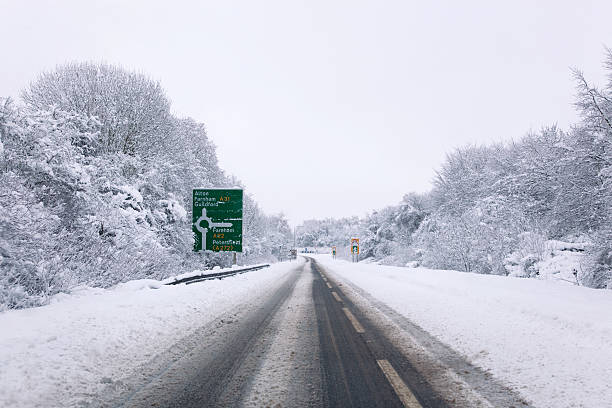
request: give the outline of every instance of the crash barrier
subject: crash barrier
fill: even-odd
[[[189,284],[195,283],[207,280],[216,279],[222,279],[226,277],[232,276],[246,272],[259,270],[270,266],[270,264],[263,264],[255,266],[243,268],[234,268],[230,270],[216,273],[212,273],[192,276],[179,279],[166,283],[166,285],[174,285],[182,283]]]

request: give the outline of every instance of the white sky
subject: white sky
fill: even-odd
[[[0,96],[15,96],[37,74],[69,60],[102,60],[137,70],[161,81],[173,103],[174,112],[207,123],[210,138],[217,144],[221,167],[244,181],[248,190],[268,213],[283,211],[293,223],[314,217],[362,215],[369,210],[397,203],[406,192],[429,190],[435,170],[453,147],[519,138],[527,132],[555,122],[564,127],[578,120],[572,106],[574,89],[569,67],[579,67],[594,81],[602,82],[603,45],[612,45],[612,1],[471,1],[231,1],[36,1],[0,0],[0,37],[2,41],[0,69]]]

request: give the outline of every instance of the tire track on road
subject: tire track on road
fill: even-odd
[[[236,373],[256,347],[260,348],[258,355],[263,355],[269,342],[258,342],[263,336],[279,309],[291,295],[302,269],[302,264],[292,271],[283,284],[256,309],[248,311],[238,311],[236,320],[231,320],[210,334],[210,338],[204,338],[158,376],[131,394],[122,403],[114,406],[127,407],[204,407],[225,406],[229,403],[233,406],[238,405],[249,384],[248,376],[233,382]],[[228,395],[227,390],[232,390]]]

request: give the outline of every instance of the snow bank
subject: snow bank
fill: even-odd
[[[597,407],[612,406],[612,388],[609,383],[612,376],[612,291],[585,288],[554,281],[525,279],[436,270],[355,264],[343,261],[332,260],[330,256],[315,256],[338,279],[349,281],[372,295],[464,355],[475,364],[487,370],[519,392],[539,407]]]
[[[133,373],[134,369],[146,363],[156,355],[168,349],[180,339],[227,311],[266,293],[281,283],[283,277],[294,267],[294,263],[273,265],[269,268],[224,279],[191,285],[164,286],[159,281],[139,280],[118,285],[114,289],[82,288],[69,295],[56,296],[49,306],[0,313],[0,407],[14,407],[81,406],[84,401],[92,401],[110,383]]]
[[[567,242],[555,240],[548,240],[543,243],[539,252],[522,253],[522,251],[517,251],[508,256],[505,260],[505,266],[511,276],[520,277],[526,277],[561,281],[577,285],[579,276],[583,269],[583,264],[585,260],[584,252],[589,244],[585,242]]]

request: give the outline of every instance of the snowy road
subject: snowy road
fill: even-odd
[[[521,397],[475,368],[413,324],[372,299],[367,299],[358,293],[358,288],[351,287],[346,280],[335,280],[332,267],[324,266],[310,257],[311,268],[314,275],[313,295],[316,309],[319,330],[322,365],[325,379],[324,388],[327,406],[384,407],[402,406],[411,408],[426,407],[523,407],[529,406]],[[449,367],[442,359],[452,355],[454,367]],[[419,333],[423,341],[417,341],[406,332]],[[459,372],[472,378],[466,380],[459,376]]]
[[[249,309],[237,308],[215,326],[205,325],[199,332],[201,338],[192,342],[193,346],[182,358],[172,362],[157,375],[114,401],[110,404],[131,407],[148,407],[153,406],[176,407],[285,406],[290,407],[313,406],[403,407],[402,402],[380,366],[363,336],[355,327],[359,324],[354,316],[347,314],[347,306],[340,297],[340,289],[330,290],[331,282],[309,261],[294,267],[277,289],[260,299],[260,303]],[[433,396],[427,399],[427,406],[445,406]],[[430,395],[432,391],[421,385],[421,395]],[[412,407],[410,399],[415,397],[409,391],[408,406]],[[225,324],[228,318],[232,324]]]
[[[253,301],[249,301],[251,307],[236,307],[214,321],[203,326],[185,340],[185,352],[178,358],[171,358],[154,373],[144,376],[111,400],[92,404],[103,406],[148,407],[152,406],[177,407],[281,406],[290,407],[435,407],[462,406],[466,407],[525,406],[513,393],[481,375],[479,385],[493,396],[494,406],[472,387],[456,377],[449,378],[434,357],[423,355],[434,351],[420,351],[416,353],[399,337],[393,337],[381,318],[365,312],[344,293],[342,287],[327,276],[324,267],[309,258],[306,263],[295,264],[275,289]],[[465,367],[474,378],[479,373],[466,363]]]
[[[166,407],[201,407],[215,406],[224,407],[246,405],[274,405],[279,402],[294,406],[310,401],[318,405],[320,386],[316,381],[319,377],[318,362],[312,357],[318,354],[317,342],[313,341],[312,332],[316,332],[315,321],[312,316],[312,306],[308,301],[312,277],[303,273],[303,265],[292,268],[277,288],[250,304],[251,308],[237,307],[213,323],[202,327],[190,341],[192,348],[178,360],[174,361],[153,379],[130,392],[118,405],[133,407],[161,406]]]
[[[607,293],[553,283],[421,269],[399,268],[335,261],[324,255],[277,264],[267,269],[223,279],[190,285],[162,286],[158,281],[132,281],[109,290],[88,289],[60,298],[44,307],[0,314],[0,407],[234,407],[323,407],[327,406],[356,407],[604,407],[610,401],[607,380],[610,368],[609,322],[597,316],[612,307]],[[545,308],[540,299],[573,300],[573,309]],[[569,353],[565,347],[579,340],[584,346]],[[573,376],[572,369],[581,364],[591,368]]]

